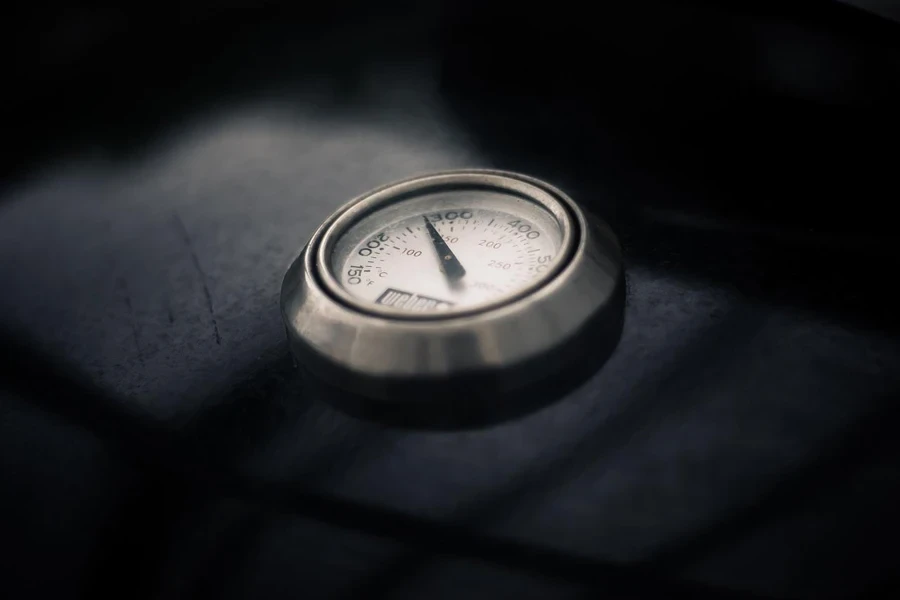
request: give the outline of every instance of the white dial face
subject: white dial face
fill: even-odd
[[[549,276],[560,252],[563,236],[560,222],[555,216],[535,202],[509,194],[483,191],[460,191],[429,195],[399,202],[367,216],[347,229],[336,242],[332,256],[332,272],[344,290],[359,301],[410,312],[457,312],[500,302],[533,286]]]

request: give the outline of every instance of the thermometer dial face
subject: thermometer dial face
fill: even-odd
[[[360,303],[411,313],[455,313],[498,304],[538,286],[552,273],[561,253],[566,223],[561,221],[561,211],[555,214],[533,201],[510,193],[474,190],[428,194],[399,201],[364,217],[339,234],[331,254],[332,275],[344,291]]]

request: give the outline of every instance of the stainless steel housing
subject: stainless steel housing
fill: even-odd
[[[566,362],[611,340],[596,338],[618,335],[622,320],[624,282],[619,242],[609,226],[594,219],[588,220],[579,207],[559,190],[537,179],[509,172],[478,170],[444,172],[417,177],[369,192],[340,209],[314,233],[308,245],[286,272],[281,293],[281,310],[292,352],[299,363],[326,381],[345,390],[390,401],[424,403],[443,395],[467,393],[483,397],[511,391],[558,371]],[[553,211],[563,222],[568,255],[558,261],[555,274],[538,285],[487,309],[448,316],[392,314],[358,303],[340,290],[327,268],[327,253],[337,232],[336,223],[346,223],[397,197],[451,186],[500,189],[504,191],[534,189],[553,198],[552,205],[563,207],[564,214]]]

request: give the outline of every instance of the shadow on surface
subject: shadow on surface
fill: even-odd
[[[900,134],[900,117],[894,108],[900,101],[900,27],[831,3],[758,3],[725,9],[706,2],[665,3],[650,1],[602,8],[603,18],[579,22],[575,5],[540,17],[503,10],[510,5],[498,0],[477,11],[458,10],[454,34],[446,36],[441,85],[456,117],[488,159],[499,167],[532,172],[558,183],[579,202],[616,223],[629,261],[736,289],[748,297],[825,313],[870,329],[899,331],[886,281],[900,266],[900,254],[886,209],[898,195],[894,141]],[[823,68],[830,77],[804,83],[805,75]],[[543,40],[537,46],[518,43],[531,38]]]
[[[643,597],[647,594],[666,595],[675,590],[686,591],[695,597],[737,597],[724,591],[710,591],[703,586],[682,583],[675,579],[656,577],[652,572],[572,556],[538,547],[490,538],[461,530],[457,525],[435,522],[388,509],[372,507],[339,498],[309,492],[300,487],[249,483],[220,464],[207,465],[170,432],[141,420],[139,415],[122,410],[121,406],[75,373],[4,331],[3,339],[7,348],[14,351],[14,360],[1,363],[0,380],[4,385],[50,413],[78,425],[112,443],[129,458],[166,478],[165,485],[172,492],[170,505],[177,508],[190,491],[200,491],[202,496],[215,495],[240,498],[248,502],[315,519],[338,527],[354,529],[366,534],[390,538],[424,550],[480,559],[516,569],[526,569],[542,575]],[[132,563],[128,571],[149,585],[156,561],[148,558],[139,565]],[[120,555],[124,537],[129,537],[128,543],[137,543],[124,526],[109,542]],[[154,541],[147,547],[162,549],[168,543],[170,530],[163,526],[161,531],[154,531]],[[121,525],[144,516],[126,510]],[[95,575],[93,589],[105,589],[110,580],[98,582]],[[60,390],[66,390],[65,400],[60,401]],[[139,502],[135,506],[141,509],[146,504]]]
[[[759,328],[761,320],[743,312],[727,315],[723,321],[684,348],[675,361],[657,368],[652,377],[643,379],[623,404],[623,408],[571,443],[563,445],[562,449],[536,467],[524,470],[517,478],[498,486],[498,491],[474,499],[461,507],[451,522],[464,530],[477,531],[528,507],[538,505],[557,494],[562,486],[571,482],[596,463],[601,463],[612,453],[626,445],[630,438],[662,416],[684,407],[669,404],[683,391],[689,390],[703,379],[703,372],[712,367],[711,363],[729,360],[729,350],[754,336]],[[380,598],[386,596],[439,559],[442,553],[403,553],[344,594],[344,598],[365,597]],[[704,364],[704,369],[698,369],[694,363]],[[617,595],[627,590],[616,590]]]
[[[192,571],[190,587],[185,596],[191,598],[226,598],[232,590],[236,579],[258,548],[269,522],[268,517],[263,511],[255,510],[239,519],[226,530],[215,545],[211,556],[197,572]]]
[[[843,433],[829,445],[823,445],[824,453],[809,464],[800,467],[773,484],[745,507],[725,516],[720,522],[697,534],[664,546],[653,553],[644,563],[649,568],[671,571],[679,571],[721,551],[728,545],[743,540],[767,525],[772,525],[815,503],[817,499],[823,500],[840,491],[855,474],[891,449],[895,456],[900,445],[893,433],[900,418],[899,390],[891,390],[871,403],[871,411],[857,422],[849,424]],[[846,553],[847,562],[834,566],[849,570],[856,561],[864,561],[868,550],[861,545],[853,545],[854,551]],[[894,515],[885,525],[896,529],[900,524]],[[895,490],[895,495],[900,496],[900,490]]]

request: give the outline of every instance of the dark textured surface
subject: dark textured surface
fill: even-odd
[[[898,448],[892,431],[900,382],[900,345],[884,280],[897,266],[878,219],[863,219],[844,198],[852,238],[835,218],[813,216],[814,227],[799,226],[788,210],[799,188],[797,179],[765,199],[784,215],[760,219],[749,198],[764,182],[736,191],[728,172],[709,178],[664,155],[678,132],[658,136],[655,162],[601,118],[585,127],[578,106],[560,117],[558,102],[525,97],[480,75],[465,52],[449,55],[402,23],[388,21],[383,28],[345,26],[311,40],[286,36],[284,27],[253,31],[233,45],[259,51],[214,68],[232,75],[207,82],[168,81],[181,97],[93,123],[116,135],[81,138],[6,187],[0,200],[0,321],[76,367],[113,399],[111,411],[69,404],[64,389],[0,397],[4,520],[16,524],[1,544],[15,548],[9,576],[36,592],[129,587],[151,596],[295,597],[326,590],[339,597],[576,597],[624,564],[662,574],[659,580],[635,573],[635,596],[665,592],[668,574],[719,590],[817,598],[856,594],[896,570],[896,556],[888,552],[900,531],[897,518]],[[556,183],[593,210],[614,219],[624,240],[628,273],[626,321],[620,345],[606,365],[569,396],[530,415],[487,428],[445,432],[395,429],[356,419],[311,398],[290,364],[276,305],[281,276],[311,232],[336,207],[372,187],[419,172],[463,166],[521,169]],[[422,521],[424,542],[398,524],[363,531],[306,515],[295,493],[309,493]],[[703,132],[684,145],[684,155],[703,157]],[[240,485],[220,488],[203,474],[224,472]],[[122,557],[127,538],[144,548],[131,561]],[[117,417],[142,434],[114,436]],[[142,118],[169,125],[158,129],[128,128]],[[255,72],[269,58],[275,65],[265,77]],[[571,556],[573,569],[551,566]],[[482,51],[474,34],[464,45]]]

